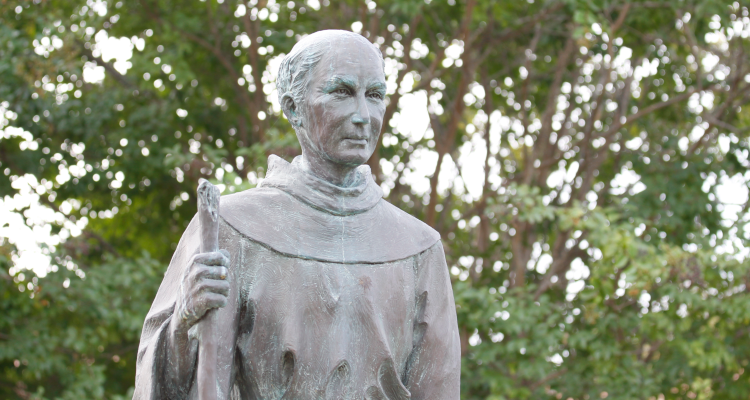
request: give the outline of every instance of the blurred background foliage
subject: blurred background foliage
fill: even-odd
[[[386,59],[389,99],[380,148],[369,164],[390,201],[435,227],[442,235],[453,280],[462,339],[462,399],[746,399],[750,390],[750,298],[748,291],[747,179],[750,126],[750,22],[747,5],[726,0],[632,1],[585,0],[425,0],[333,1],[141,0],[137,1],[1,0],[0,5],[0,267],[0,399],[122,399],[131,397],[141,325],[179,238],[194,211],[197,179],[209,178],[227,193],[253,188],[263,176],[269,153],[291,159],[300,152],[292,129],[278,110],[274,81],[280,59],[303,34],[330,28],[355,30],[379,45]],[[36,248],[21,245],[25,235],[39,242]]]

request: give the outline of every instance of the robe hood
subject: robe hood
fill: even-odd
[[[369,165],[361,165],[355,171],[354,183],[348,187],[339,187],[321,179],[301,169],[301,157],[296,157],[291,164],[277,156],[271,155],[268,160],[268,172],[265,180],[261,183],[260,187],[279,189],[291,195],[309,206],[334,215],[341,216],[357,214],[370,210],[383,198],[382,189],[373,181]]]
[[[345,188],[334,185],[316,177],[300,168],[301,160],[298,156],[291,164],[272,154],[267,162],[269,166],[266,178],[258,187],[221,198],[220,215],[232,227],[245,236],[275,251],[289,256],[334,263],[380,263],[400,260],[420,253],[428,249],[440,239],[439,233],[419,220],[382,199],[383,192],[373,179],[369,167],[365,165],[358,167],[353,185]]]

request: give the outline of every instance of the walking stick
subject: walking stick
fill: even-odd
[[[217,356],[217,345],[214,332],[216,323],[216,310],[209,310],[198,323],[198,331],[199,345],[197,365],[197,387],[199,400],[218,400],[218,382],[216,374],[218,365]],[[206,180],[201,178],[197,191],[198,212],[201,236],[201,253],[219,251],[218,239],[219,223],[219,212],[220,192],[218,188]]]

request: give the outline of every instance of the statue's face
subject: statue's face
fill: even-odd
[[[386,85],[381,59],[369,45],[351,38],[334,38],[330,51],[324,55],[312,71],[305,101],[305,120],[303,126],[306,136],[302,141],[303,150],[310,156],[322,157],[337,164],[358,165],[365,163],[373,153],[377,145],[385,110],[385,102]]]

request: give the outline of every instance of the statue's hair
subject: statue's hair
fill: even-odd
[[[360,40],[373,48],[375,53],[379,56],[384,68],[384,61],[380,49],[361,35],[346,30],[322,30],[309,35],[296,43],[289,54],[285,56],[280,65],[276,82],[279,103],[283,105],[283,97],[289,93],[297,106],[297,110],[300,114],[304,112],[302,106],[308,87],[312,71],[326,52],[331,50],[333,37],[345,37]]]

